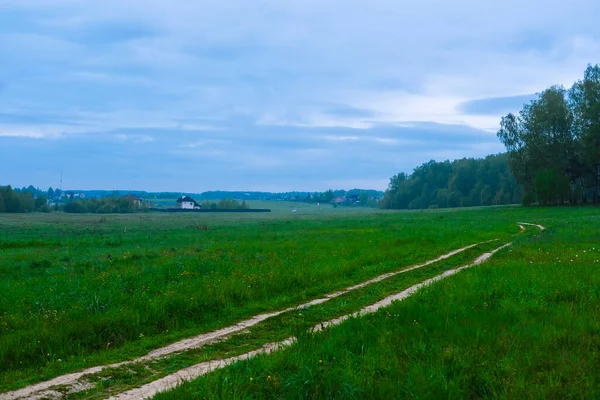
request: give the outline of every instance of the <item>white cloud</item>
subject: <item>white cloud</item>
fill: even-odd
[[[120,133],[122,134],[114,134],[116,135],[112,136],[120,141],[131,141],[137,143],[143,143],[154,142],[155,138],[151,136],[147,135],[128,134],[124,134]]]
[[[327,135],[322,138],[328,141],[335,141],[333,142],[340,141],[356,141],[360,140],[360,137],[356,136],[337,136]]]
[[[61,125],[34,125],[12,124],[0,124],[0,136],[9,137],[17,137],[41,139],[41,138],[54,139],[62,138],[67,134],[72,133],[76,133],[78,129],[65,127]]]

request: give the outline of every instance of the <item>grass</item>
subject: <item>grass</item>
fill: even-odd
[[[423,268],[398,275],[349,293],[320,305],[288,312],[251,327],[244,332],[236,335],[227,340],[150,363],[136,364],[134,368],[129,365],[114,369],[106,370],[94,377],[95,387],[73,397],[90,399],[103,398],[108,393],[118,393],[154,380],[188,366],[209,360],[220,359],[242,354],[260,347],[267,343],[279,341],[300,334],[324,321],[355,312],[365,306],[373,303],[388,295],[395,293],[444,271],[470,262],[480,254],[498,246],[497,241],[480,245],[452,258]]]
[[[89,366],[130,359],[159,346],[178,339],[225,326],[263,311],[279,309],[367,279],[382,273],[429,259],[465,245],[518,232],[508,207],[464,211],[382,213],[369,210],[323,212],[317,215],[278,213],[263,215],[180,215],[158,214],[119,215],[0,215],[0,275],[0,390],[4,391]]]
[[[517,240],[513,246],[497,254],[488,262],[424,289],[405,301],[397,302],[375,314],[351,320],[318,334],[301,333],[297,343],[284,350],[235,364],[207,375],[167,393],[157,395],[156,399],[217,398],[399,398],[517,398],[521,399],[554,398],[600,398],[600,312],[600,231],[597,227],[600,219],[596,208],[516,209],[503,217],[542,223],[550,228],[538,236],[527,236]],[[504,212],[489,210],[490,215],[502,216]]]

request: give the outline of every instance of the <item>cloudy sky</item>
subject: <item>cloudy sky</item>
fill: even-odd
[[[65,189],[128,189],[202,192],[206,190],[319,190],[354,187],[384,189],[391,175],[410,170],[426,161],[482,156],[504,150],[495,137],[501,115],[521,108],[534,94],[555,83],[569,86],[581,77],[587,64],[600,62],[600,2],[593,0],[480,1],[316,0],[175,0],[0,0],[0,184],[58,186],[62,170]]]

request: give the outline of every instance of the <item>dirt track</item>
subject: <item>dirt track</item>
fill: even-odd
[[[177,353],[201,347],[229,337],[269,318],[277,316],[283,313],[324,303],[335,298],[373,283],[379,282],[393,276],[427,266],[455,255],[481,244],[491,242],[491,241],[474,244],[455,250],[431,260],[393,272],[384,274],[372,279],[336,292],[331,293],[300,305],[269,313],[260,314],[231,326],[179,341],[152,351],[144,356],[129,361],[93,367],[74,373],[63,375],[53,379],[10,392],[0,394],[0,400],[55,398],[60,397],[60,392],[52,389],[57,386],[68,387],[77,384],[85,386],[85,382],[79,382],[86,375],[96,374],[107,368],[116,368],[124,365],[159,359]]]
[[[443,260],[481,244],[496,241],[494,240],[473,244],[450,252],[434,259],[393,272],[384,274],[372,279],[297,306],[287,308],[282,310],[261,314],[222,329],[192,337],[152,351],[146,355],[133,360],[101,366],[92,367],[79,372],[68,374],[14,391],[0,394],[0,400],[56,398],[62,397],[62,393],[56,390],[57,387],[66,388],[73,392],[78,388],[85,389],[87,383],[84,376],[96,374],[107,368],[114,368],[129,364],[158,359],[177,353],[201,347],[229,337],[238,332],[242,331],[267,319],[294,310],[324,303],[332,299],[366,286],[409,271],[424,267]],[[291,338],[283,342],[269,344],[262,348],[244,355],[224,360],[217,360],[199,364],[182,370],[137,389],[120,394],[116,398],[143,398],[147,397],[141,389],[146,388],[154,394],[172,387],[173,380],[179,383],[183,380],[189,380],[235,361],[251,357],[256,354],[270,352],[288,342]],[[485,253],[471,264],[444,273],[414,286],[400,293],[389,297],[354,314],[324,322],[315,327],[315,331],[327,326],[337,324],[351,316],[373,312],[380,308],[390,304],[395,300],[400,300],[411,295],[421,287],[454,274],[465,268],[482,263],[497,251],[509,245],[505,245],[489,253]],[[523,225],[537,226],[540,230],[546,229],[541,225],[526,223],[517,223],[524,231]],[[138,397],[121,397],[132,395],[133,392]]]
[[[189,367],[145,385],[122,393],[110,398],[114,400],[129,400],[150,398],[158,393],[172,389],[185,381],[189,381],[235,362],[251,358],[258,354],[269,353],[287,346],[295,342],[295,338],[291,337],[280,342],[270,343],[257,350],[223,360],[216,360],[202,363]],[[380,309],[388,306],[394,301],[400,301],[416,293],[420,288],[453,275],[464,269],[479,265],[486,261],[496,252],[513,244],[508,243],[480,256],[470,264],[450,270],[412,286],[402,292],[389,296],[378,302],[368,306],[355,313],[321,323],[314,327],[312,331],[317,332],[331,326],[338,325],[349,318],[374,313]]]

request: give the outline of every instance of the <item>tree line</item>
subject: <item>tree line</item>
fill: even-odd
[[[569,90],[557,85],[552,86],[538,95],[537,99],[528,104],[516,115],[510,113],[502,118],[501,127],[497,135],[508,151],[510,168],[524,191],[523,204],[530,204],[536,202],[542,205],[550,205],[596,203],[600,202],[600,67],[589,65],[584,73],[583,79],[576,81]]]
[[[70,201],[61,209],[66,213],[91,213],[98,214],[121,213],[131,213],[139,211],[143,208],[142,207],[138,200],[131,196],[124,196],[120,197],[112,197],[83,199]]]
[[[451,162],[447,160],[442,162],[429,161],[414,169],[412,174],[401,173],[392,177],[383,198],[378,205],[382,208],[395,209],[413,209],[444,208],[508,204],[519,203],[521,199],[521,189],[508,167],[508,154],[489,155],[483,159],[465,158]]]
[[[0,213],[20,213],[36,211],[47,212],[49,211],[46,197],[42,195],[37,196],[34,200],[34,194],[28,190],[22,191],[16,191],[9,185],[7,186],[0,186]]]
[[[201,209],[210,209],[214,210],[225,209],[250,209],[245,201],[240,201],[233,199],[223,199],[217,202],[211,202],[206,200],[201,203]]]

